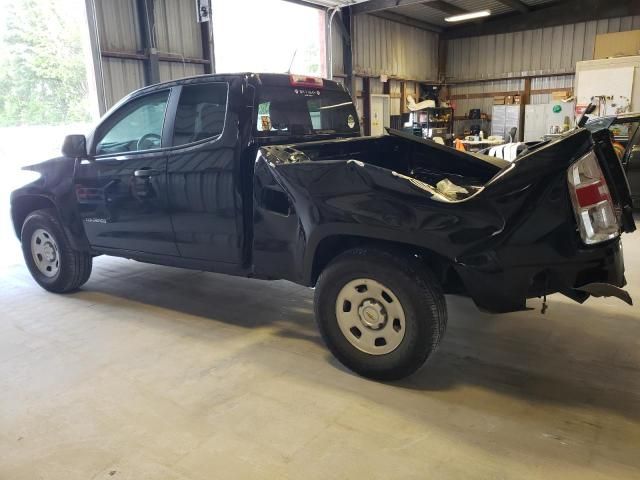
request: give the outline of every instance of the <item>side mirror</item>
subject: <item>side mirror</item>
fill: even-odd
[[[65,137],[61,152],[65,157],[78,158],[85,157],[87,156],[86,139],[84,135],[69,135]]]

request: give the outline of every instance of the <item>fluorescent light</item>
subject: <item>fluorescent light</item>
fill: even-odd
[[[483,10],[481,11],[473,12],[447,17],[445,19],[446,22],[458,22],[468,20],[485,17],[490,16],[491,14],[490,10]]]

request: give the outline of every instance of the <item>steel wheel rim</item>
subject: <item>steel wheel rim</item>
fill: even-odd
[[[382,355],[390,353],[399,347],[405,335],[406,323],[404,311],[399,300],[392,290],[374,279],[360,278],[351,281],[344,285],[338,294],[336,302],[336,317],[339,328],[349,343],[362,352],[373,355]]]
[[[49,278],[53,278],[58,274],[60,267],[60,258],[59,249],[56,241],[52,234],[41,228],[34,231],[31,238],[31,251],[34,262],[38,270],[45,276]]]

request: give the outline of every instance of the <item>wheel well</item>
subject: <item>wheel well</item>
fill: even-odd
[[[452,262],[448,259],[429,250],[412,244],[347,235],[335,235],[322,239],[315,252],[311,276],[311,286],[315,285],[321,272],[332,260],[345,251],[360,247],[376,248],[388,251],[395,252],[400,255],[413,256],[434,273],[446,293],[461,293],[465,291],[463,284],[458,274],[452,267]]]
[[[54,202],[45,197],[34,195],[20,197],[13,202],[12,203],[12,219],[16,235],[20,240],[22,227],[27,216],[34,211],[42,209],[55,208]]]

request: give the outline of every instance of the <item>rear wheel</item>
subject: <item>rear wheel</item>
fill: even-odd
[[[63,293],[75,290],[85,283],[89,279],[92,268],[92,256],[86,253],[73,250],[66,237],[54,210],[48,209],[33,211],[26,219],[22,228],[21,236],[23,256],[32,276],[40,286],[51,292]]]
[[[340,362],[354,371],[366,377],[383,380],[400,379],[416,371],[436,349],[444,334],[447,316],[445,300],[439,285],[430,272],[413,257],[393,254],[377,249],[359,248],[341,254],[322,272],[316,286],[315,301],[315,312],[320,331],[328,347]]]

